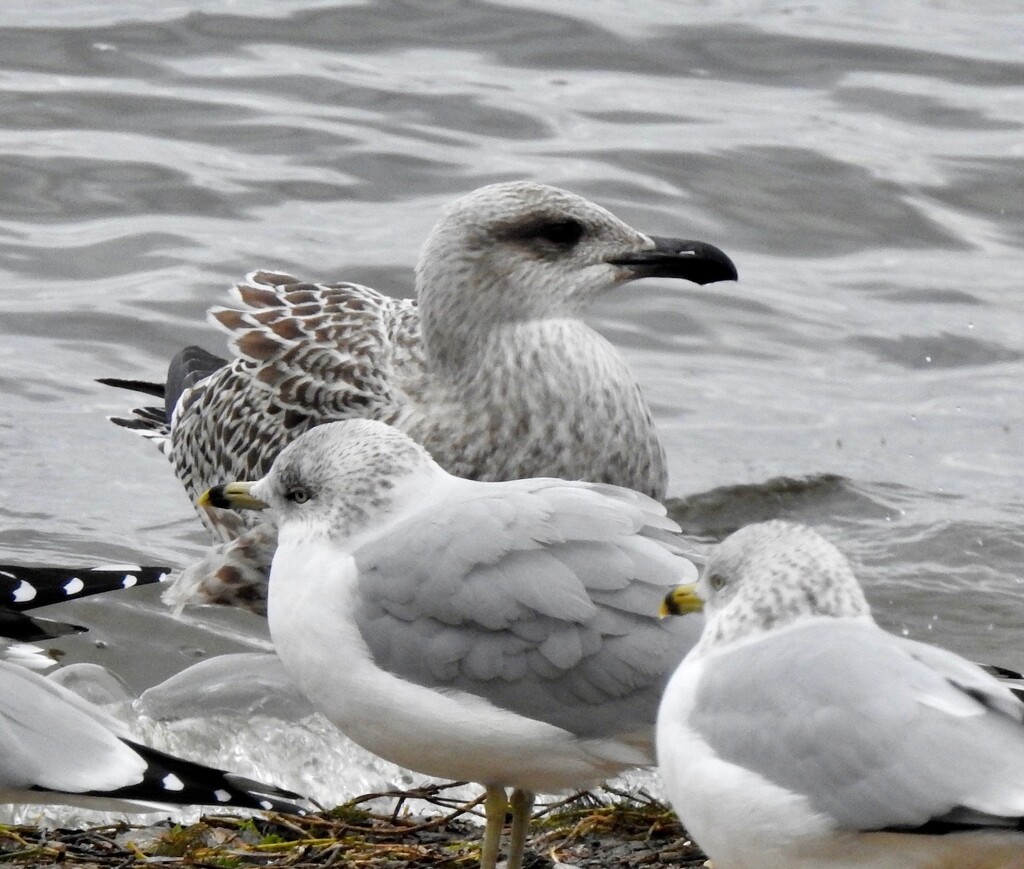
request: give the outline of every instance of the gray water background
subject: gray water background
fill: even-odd
[[[1024,668],[1024,470],[1024,298],[1024,7],[1015,0],[799,3],[518,0],[510,2],[127,2],[48,4],[0,0],[0,562],[76,565],[97,560],[185,565],[207,544],[204,533],[167,463],[150,445],[104,420],[133,406],[134,398],[94,383],[102,375],[161,379],[170,356],[190,342],[223,354],[225,342],[203,317],[232,283],[256,267],[286,270],[308,279],[356,281],[409,296],[418,249],[445,202],[481,184],[517,177],[555,184],[587,195],[645,232],[704,239],[731,253],[741,282],[702,288],[657,280],[634,284],[600,301],[590,321],[626,353],[650,400],[670,458],[672,509],[691,533],[711,540],[748,521],[778,515],[814,524],[854,560],[879,620],[889,628],[988,661]],[[98,660],[140,690],[204,656],[259,645],[263,625],[241,614],[167,613],[150,589],[78,603],[61,610],[92,632],[60,643],[70,660]]]

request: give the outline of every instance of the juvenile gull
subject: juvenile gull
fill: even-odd
[[[480,782],[488,789],[482,866],[494,869],[510,786],[513,821],[508,867],[519,868],[534,793],[588,786],[628,768],[651,763],[654,715],[665,680],[700,633],[700,619],[657,620],[658,602],[681,574],[696,575],[692,564],[661,539],[678,529],[660,504],[639,493],[608,485],[545,479],[482,483],[451,476],[406,434],[375,421],[355,420],[324,425],[305,433],[284,450],[262,481],[217,486],[201,500],[223,506],[270,508],[281,530],[269,582],[269,625],[277,653],[308,698],[353,741],[391,761],[430,776]]]
[[[153,803],[204,804],[292,812],[302,810],[289,800],[298,795],[239,776],[168,755],[131,741],[123,725],[62,686],[14,664],[0,661],[0,803],[56,803],[122,811],[154,811]]]
[[[639,385],[616,349],[580,319],[595,297],[617,286],[642,277],[682,278],[699,284],[736,279],[736,269],[725,253],[703,242],[651,237],[636,231],[599,206],[567,191],[525,181],[484,186],[449,206],[429,236],[416,268],[416,302],[391,298],[356,284],[311,285],[286,275],[258,272],[234,290],[241,309],[213,308],[210,318],[230,335],[231,362],[190,347],[171,364],[167,387],[124,381],[104,381],[165,395],[165,408],[141,408],[133,419],[114,420],[158,440],[192,498],[221,480],[262,477],[283,445],[317,424],[356,416],[394,424],[425,446],[447,471],[461,477],[492,481],[544,475],[611,483],[663,497],[666,484],[665,456]],[[263,607],[265,576],[274,547],[274,530],[266,524],[208,508],[203,518],[229,543],[188,573],[172,597]]]
[[[835,547],[807,527],[775,521],[743,528],[714,548],[697,585],[677,590],[665,602],[671,612],[694,612],[703,604],[707,619],[702,637],[669,682],[658,718],[657,741],[660,772],[670,799],[685,826],[719,869],[824,869],[830,867],[925,869],[1024,868],[1024,704],[1005,686],[973,664],[948,651],[891,635],[878,627],[848,563]]]

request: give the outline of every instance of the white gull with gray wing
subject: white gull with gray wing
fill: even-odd
[[[504,809],[504,787],[514,788],[513,867],[519,862],[533,792],[582,787],[652,760],[653,723],[664,681],[700,633],[701,620],[659,621],[655,616],[662,595],[680,578],[696,571],[665,539],[677,528],[660,504],[636,492],[606,485],[548,479],[480,483],[450,476],[407,436],[376,421],[350,421],[324,425],[306,433],[285,449],[263,481],[219,486],[206,497],[214,504],[271,508],[281,529],[270,580],[269,624],[277,653],[310,700],[351,739],[388,760],[429,775],[484,783],[489,795],[484,863],[493,868]]]
[[[807,527],[776,521],[742,528],[712,551],[696,590],[684,589],[669,599],[678,610],[693,611],[703,599],[708,620],[701,641],[676,672],[666,691],[658,719],[658,765],[669,797],[685,826],[719,869],[774,867],[781,869],[955,868],[1024,867],[1024,704],[1005,686],[973,664],[948,651],[892,635],[878,627],[846,559],[828,542]]]

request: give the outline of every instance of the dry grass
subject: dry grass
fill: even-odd
[[[324,813],[304,817],[273,814],[248,818],[207,816],[195,824],[180,827],[167,822],[146,828],[120,824],[81,830],[48,830],[27,826],[0,826],[0,862],[25,869],[58,865],[80,869],[137,869],[178,865],[216,869],[244,867],[348,867],[352,869],[419,869],[477,867],[481,828],[469,815],[479,814],[480,800],[462,805],[445,796],[447,785],[400,793],[369,794]],[[700,867],[705,859],[690,842],[669,809],[642,793],[605,792],[601,796],[585,791],[536,813],[528,849],[527,869],[538,869],[563,864],[592,869],[633,869],[647,866]],[[438,811],[414,816],[406,810],[409,799],[426,801]],[[367,808],[385,798],[395,801],[394,811],[384,815]]]

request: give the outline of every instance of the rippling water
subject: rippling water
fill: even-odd
[[[92,382],[98,376],[161,377],[169,357],[186,342],[223,352],[224,343],[203,317],[229,284],[256,266],[286,270],[311,279],[349,279],[408,296],[419,246],[444,202],[485,182],[526,177],[586,194],[648,233],[703,238],[728,250],[739,266],[741,283],[700,288],[655,282],[638,283],[602,301],[591,321],[627,353],[650,398],[669,452],[673,510],[693,533],[712,539],[747,521],[779,514],[817,525],[857,562],[880,622],[978,658],[1023,667],[1024,304],[1021,293],[1024,229],[1024,16],[1016,0],[955,4],[932,0],[895,3],[629,2],[217,2],[105,2],[101,4],[0,4],[0,307],[1,561],[75,564],[87,559],[189,562],[206,539],[167,463],[147,444],[105,422],[133,400]],[[97,659],[141,689],[204,655],[246,647],[263,626],[239,614],[190,614],[186,623],[171,619],[146,589],[124,599],[75,603],[74,618],[95,630],[65,643],[69,660]]]

